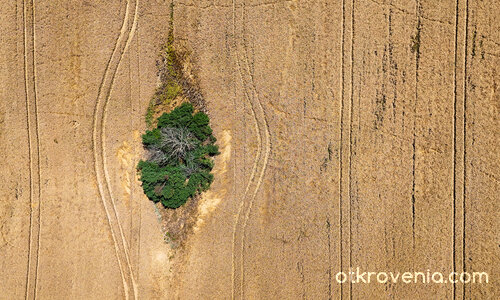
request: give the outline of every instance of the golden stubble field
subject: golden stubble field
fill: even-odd
[[[158,81],[155,61],[168,32],[170,1],[121,0],[105,1],[3,0],[0,12],[0,220],[0,299],[306,299],[497,299],[500,295],[499,109],[500,55],[500,2],[492,0],[433,1],[429,0],[245,1],[238,0],[174,1],[174,30],[176,43],[186,51],[201,89],[222,154],[216,158],[215,183],[199,202],[195,225],[183,248],[172,251],[165,241],[153,206],[143,194],[134,168],[143,155],[140,137],[145,128],[144,114]],[[490,284],[381,284],[337,283],[334,275],[351,267],[375,272],[478,271],[488,272]]]

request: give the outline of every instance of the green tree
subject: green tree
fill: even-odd
[[[209,117],[203,112],[194,113],[194,107],[189,103],[184,103],[169,113],[165,113],[158,118],[157,127],[148,131],[141,137],[148,154],[148,159],[140,161],[138,165],[143,189],[148,198],[154,202],[161,202],[165,207],[176,208],[182,205],[190,198],[208,189],[213,181],[213,174],[210,173],[214,165],[213,156],[220,154],[215,144],[216,140],[209,125]]]

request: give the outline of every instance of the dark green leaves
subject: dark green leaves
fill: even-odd
[[[193,119],[193,110],[194,112],[193,106],[189,103],[184,103],[173,110],[169,113],[165,113],[158,118],[158,128],[168,127],[181,128],[181,127],[188,128]]]
[[[157,128],[147,131],[142,137],[144,145],[148,151],[149,157],[148,161],[139,161],[138,168],[144,192],[151,201],[162,203],[165,207],[176,208],[184,204],[188,199],[209,188],[214,176],[210,172],[214,166],[212,156],[219,154],[218,147],[214,144],[216,140],[209,125],[209,118],[205,113],[199,112],[193,115],[194,109],[190,103],[184,103],[171,112],[163,114],[158,120]]]
[[[160,130],[157,128],[152,130],[147,130],[146,132],[142,137],[143,144],[146,146],[151,146],[159,143],[161,135],[160,134]]]

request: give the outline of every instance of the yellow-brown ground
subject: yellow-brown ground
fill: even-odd
[[[197,220],[182,249],[172,251],[165,242],[153,205],[143,194],[134,169],[143,152],[139,136],[145,129],[144,114],[157,83],[155,60],[168,32],[170,1],[121,0],[105,1],[3,0],[0,12],[0,131],[0,299],[38,298],[43,299],[243,299],[497,299],[500,295],[500,241],[499,160],[500,5],[498,1],[371,0],[285,1],[237,0],[175,0],[174,27],[176,42],[189,52],[222,154],[216,159],[215,180],[210,191],[200,198]],[[351,266],[370,271],[488,271],[490,284],[337,284],[334,274]]]

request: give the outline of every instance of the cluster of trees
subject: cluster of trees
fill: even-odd
[[[157,128],[148,131],[141,137],[148,154],[148,159],[139,161],[138,168],[144,192],[150,200],[161,203],[167,208],[176,208],[184,204],[188,199],[209,188],[213,180],[213,174],[210,173],[213,167],[213,156],[219,154],[218,148],[215,144],[216,140],[209,125],[209,118],[205,113],[201,112],[194,113],[194,107],[189,103],[184,103],[169,113],[165,113],[157,119]]]

